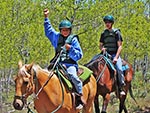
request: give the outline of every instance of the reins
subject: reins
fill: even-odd
[[[105,62],[103,69],[99,75],[97,79],[96,77],[96,82],[98,82],[101,78],[104,73],[105,70],[107,66],[107,62],[104,58]],[[102,56],[100,60],[103,58]]]
[[[54,113],[58,111],[62,106],[64,102],[64,91],[63,87],[62,83],[63,85],[59,72],[58,75],[58,76],[60,83],[62,91],[62,101],[60,105],[54,110],[50,113]],[[56,68],[57,70],[58,71],[58,67]]]
[[[37,98],[39,94],[42,90],[47,84],[53,75],[53,69],[54,71],[55,67],[58,72],[58,68],[59,64],[58,63],[60,59],[61,53],[64,51],[62,50],[61,49],[60,53],[57,54],[56,58],[57,58],[55,63],[54,64],[52,69],[51,70],[47,80],[44,84],[39,90],[36,95],[35,98]],[[50,113],[54,113],[58,111],[62,106],[64,102],[64,91],[63,87],[62,83],[63,85],[61,78],[59,74],[58,73],[58,78],[61,86],[62,92],[62,101],[60,105],[54,110]],[[55,60],[55,59],[54,58],[54,60]]]
[[[107,65],[107,61],[102,57],[104,57],[104,55],[98,54],[98,55],[94,57],[96,58],[94,58],[86,65],[87,67],[95,63],[100,56],[102,56],[99,60],[100,62],[103,58],[105,60],[104,68],[103,69],[99,75],[97,79],[96,77],[96,82],[98,82],[101,78],[105,70]]]

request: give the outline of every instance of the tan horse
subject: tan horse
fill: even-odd
[[[97,81],[97,94],[95,98],[94,105],[95,105],[95,109],[96,113],[100,113],[98,97],[100,94],[103,98],[102,110],[101,113],[106,113],[107,108],[110,98],[110,94],[115,91],[120,101],[119,109],[119,113],[120,113],[124,110],[125,113],[127,113],[128,112],[126,106],[125,107],[125,102],[127,95],[128,90],[130,92],[130,96],[134,99],[135,103],[136,101],[133,96],[131,86],[131,82],[133,78],[134,72],[132,65],[126,62],[128,64],[129,68],[124,72],[125,74],[125,80],[126,86],[124,88],[126,95],[122,96],[119,95],[118,91],[116,85],[117,87],[117,83],[114,73],[109,70],[108,63],[105,59],[103,55],[101,55],[98,57],[86,64],[84,65],[86,66],[93,71],[93,73]]]
[[[74,103],[73,100],[74,100],[71,93],[66,86],[67,85],[61,84],[61,83],[57,75],[41,68],[40,66],[33,64],[34,63],[22,65],[22,62],[19,62],[19,70],[17,75],[15,79],[16,86],[15,89],[15,95],[13,103],[14,108],[18,110],[22,110],[25,104],[27,104],[26,100],[28,96],[32,94],[33,93],[35,93],[37,97],[34,101],[34,105],[37,112],[40,113],[49,113],[53,112],[62,113],[77,113],[81,111],[75,109]],[[84,100],[85,104],[82,111],[84,113],[92,113],[93,111],[93,104],[96,93],[97,85],[96,86],[96,81],[93,75],[91,75],[88,80],[84,83],[83,88],[83,93],[82,100]]]

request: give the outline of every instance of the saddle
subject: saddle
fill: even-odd
[[[116,70],[115,67],[115,66],[112,62],[112,58],[104,56],[104,60],[107,62],[107,66],[108,66],[110,71],[113,72]],[[123,72],[127,70],[128,69],[129,69],[128,63],[123,59],[122,60],[122,68]]]
[[[67,86],[70,91],[72,91],[76,88],[72,88],[74,87],[72,82],[70,81],[68,77],[69,75],[66,70],[66,67],[63,65],[59,64],[58,68],[55,68],[54,71],[56,74],[56,75],[60,76],[63,81]],[[93,72],[89,69],[86,67],[82,65],[79,65],[79,67],[77,73],[77,74],[82,82],[84,83],[90,76]],[[52,63],[48,66],[48,70],[50,71],[53,67],[54,64]]]
[[[61,76],[60,77],[65,85],[66,85],[71,93],[73,101],[73,104],[75,107],[82,103],[84,105],[86,103],[82,98],[82,102],[79,95],[80,94],[75,93],[77,92],[75,87],[71,81],[69,80],[68,76],[69,76],[66,70],[66,67],[61,65],[60,64],[58,69],[57,67],[54,72],[55,72],[57,76]],[[82,82],[84,83],[90,76],[93,72],[91,70],[84,66],[80,65],[79,66],[77,73],[77,74]],[[50,69],[49,67],[51,66],[47,67]]]

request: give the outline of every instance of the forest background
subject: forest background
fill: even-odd
[[[61,20],[66,19],[72,20],[73,28],[73,33],[79,35],[79,39],[83,50],[84,56],[79,62],[79,64],[84,64],[88,62],[94,55],[100,53],[99,46],[99,40],[101,32],[105,29],[103,21],[103,17],[109,14],[114,16],[115,20],[114,27],[120,29],[123,37],[123,50],[121,56],[132,64],[135,70],[135,77],[133,81],[133,88],[136,98],[141,99],[149,97],[148,92],[150,91],[149,84],[149,80],[150,76],[149,71],[150,63],[149,65],[150,49],[150,1],[148,0],[1,0],[0,3],[0,63],[0,113],[2,113],[15,110],[11,107],[6,107],[6,105],[11,106],[14,94],[14,83],[13,78],[16,74],[18,66],[17,64],[20,59],[25,63],[29,63],[34,62],[44,68],[48,66],[50,60],[54,55],[54,50],[49,41],[46,37],[44,33],[44,20],[43,9],[48,8],[50,12],[49,17],[53,27],[59,32],[58,26]],[[133,111],[136,109],[140,109],[143,107],[149,107],[145,104],[150,101],[150,99],[144,104],[140,104],[140,107],[134,104],[133,103],[134,107],[129,104],[128,106]]]

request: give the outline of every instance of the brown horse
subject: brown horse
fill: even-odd
[[[105,58],[107,58],[103,55],[98,55],[96,59],[96,57],[88,63],[84,65],[86,66],[93,71],[93,73],[97,81],[97,95],[96,95],[94,103],[95,103],[95,109],[96,113],[100,113],[99,104],[98,100],[98,96],[101,95],[103,98],[102,112],[101,113],[106,113],[106,111],[110,98],[110,94],[111,92],[115,92],[120,101],[119,109],[119,113],[120,113],[124,110],[125,113],[127,113],[128,112],[126,106],[125,107],[125,102],[127,94],[128,90],[130,92],[130,96],[136,101],[133,96],[131,87],[131,83],[134,73],[134,69],[133,71],[132,65],[126,62],[129,67],[126,71],[124,71],[125,76],[125,80],[126,86],[125,84],[124,90],[126,94],[126,95],[122,96],[120,96],[117,89],[118,89],[118,87],[116,77],[112,71],[110,71],[110,69],[108,65],[107,66],[108,62]]]
[[[73,96],[65,84],[61,83],[60,79],[59,78],[54,72],[55,71],[47,71],[46,69],[42,69],[39,65],[35,65],[34,63],[22,65],[22,61],[18,63],[19,67],[19,70],[17,75],[15,78],[15,85],[16,83],[15,90],[15,95],[13,103],[14,108],[18,110],[22,110],[25,105],[29,105],[27,103],[27,99],[31,94],[35,94],[34,105],[35,108],[38,113],[55,113],[53,112],[62,113],[76,113],[80,112],[80,110],[76,110],[74,105]],[[94,100],[96,94],[97,86],[96,81],[93,75],[92,74],[84,84],[83,87],[83,94],[82,99],[85,103],[82,112],[87,113],[92,113]]]

